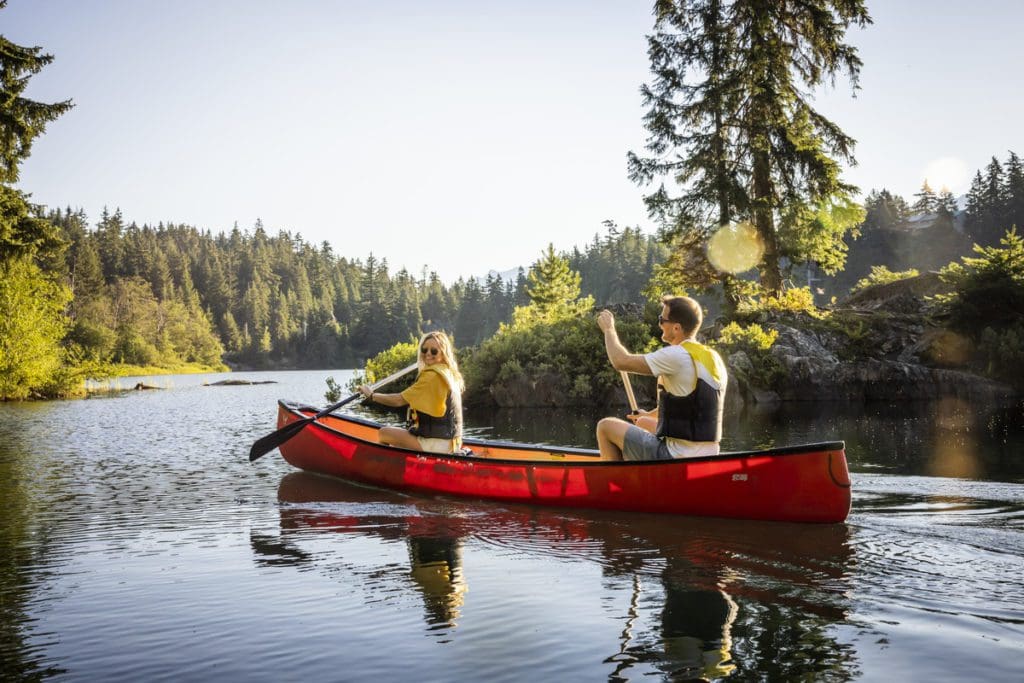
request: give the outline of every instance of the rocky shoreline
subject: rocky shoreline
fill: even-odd
[[[773,372],[764,373],[765,358],[751,358],[741,350],[725,356],[731,374],[726,399],[731,410],[746,405],[770,406],[787,402],[817,402],[922,401],[953,397],[972,404],[1008,400],[1021,394],[1013,386],[979,375],[972,342],[932,316],[932,297],[945,289],[935,272],[908,279],[870,287],[829,308],[821,317],[795,313],[758,314],[756,323],[779,334],[768,353]],[[567,379],[552,373],[523,372],[506,375],[489,387],[489,398],[499,407],[569,407],[577,404],[566,391]],[[634,377],[633,386],[639,404],[649,406],[655,402],[653,381]],[[605,398],[605,405],[627,405],[625,393],[619,384]],[[640,319],[643,311],[638,307],[614,307],[619,319]],[[719,328],[711,324],[700,337],[714,347]],[[764,382],[767,373],[773,380]]]

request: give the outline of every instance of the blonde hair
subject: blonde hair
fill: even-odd
[[[441,353],[440,360],[446,364],[455,380],[460,393],[465,390],[465,383],[459,369],[452,342],[446,333],[442,331],[433,331],[424,334],[419,341],[419,348],[422,348],[424,343],[428,340],[433,340],[437,343]],[[418,368],[420,372],[426,367],[421,355],[418,351]]]

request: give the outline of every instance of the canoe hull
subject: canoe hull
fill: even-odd
[[[619,463],[597,461],[595,450],[554,448],[467,440],[466,446],[487,457],[431,454],[380,445],[375,439],[375,424],[349,416],[329,416],[307,426],[279,448],[286,462],[300,469],[391,489],[549,506],[780,521],[834,523],[846,520],[852,495],[843,442],[836,442],[681,460]],[[283,401],[279,403],[279,428],[316,411]]]

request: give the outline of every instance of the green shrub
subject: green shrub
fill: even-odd
[[[481,344],[466,361],[463,369],[467,382],[467,402],[491,403],[490,389],[521,378],[531,381],[545,375],[561,378],[562,383],[556,390],[561,392],[567,405],[590,405],[605,402],[611,389],[620,385],[621,379],[608,360],[602,335],[592,315],[572,316],[549,322],[532,319],[526,324],[503,326],[496,335]],[[625,347],[634,353],[646,353],[657,347],[657,340],[651,336],[652,329],[643,322],[619,319],[616,325],[619,336]]]
[[[784,370],[780,363],[770,352],[778,336],[778,331],[770,329],[766,330],[756,323],[744,326],[732,321],[721,330],[716,347],[728,356],[742,352],[751,362],[752,370],[746,373],[746,378],[751,384],[761,387],[771,387],[781,378]]]
[[[919,276],[918,270],[912,268],[904,271],[896,272],[892,272],[885,266],[872,266],[871,273],[866,277],[860,280],[851,288],[850,293],[853,294],[874,285],[885,284]]]
[[[133,330],[123,330],[118,335],[113,351],[114,360],[119,363],[146,366],[155,366],[160,364],[162,357],[157,347],[145,339],[137,332]]]
[[[740,320],[749,321],[762,317],[766,313],[806,314],[819,319],[826,316],[815,304],[809,287],[785,289],[779,297],[769,296],[762,293],[756,296],[748,297],[740,303],[737,309],[737,316]]]
[[[417,361],[418,341],[400,342],[379,353],[367,361],[364,373],[357,373],[346,385],[353,394],[361,384],[375,382],[388,376]],[[402,389],[394,387],[407,387],[416,376],[411,372],[407,377],[398,380],[395,384],[387,393],[394,393]]]
[[[770,329],[766,331],[758,324],[751,324],[745,327],[733,322],[723,328],[718,341],[718,345],[729,352],[742,351],[757,353],[767,352],[778,338],[778,331]]]
[[[1024,387],[1024,306],[1024,241],[1012,227],[1000,241],[1002,247],[988,247],[974,246],[975,257],[963,257],[960,263],[953,262],[940,271],[940,278],[955,289],[952,293],[935,296],[937,312],[948,317],[948,326],[963,333],[978,344],[978,355],[985,363],[983,370],[992,377]]]
[[[1015,324],[1024,317],[1024,239],[1018,236],[1014,227],[1001,240],[1002,248],[973,246],[977,257],[963,257],[960,263],[951,263],[940,271],[940,278],[955,289],[952,293],[936,296],[940,312],[949,315],[951,326],[976,338],[984,328],[991,327],[997,331]]]
[[[328,376],[325,381],[327,385],[327,390],[324,395],[325,399],[328,404],[334,404],[341,400],[341,387],[334,378],[333,376]]]
[[[986,372],[991,376],[1019,387],[1024,387],[1024,323],[1020,323],[1014,326],[1000,330],[985,328],[982,332],[978,349],[979,356],[984,359]]]

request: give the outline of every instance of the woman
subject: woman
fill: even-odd
[[[461,395],[464,389],[464,383],[448,336],[444,332],[437,331],[424,334],[419,343],[419,372],[415,384],[400,393],[381,393],[372,391],[368,384],[358,387],[363,396],[382,405],[393,407],[409,406],[409,429],[386,426],[380,429],[378,438],[381,443],[420,451],[450,453],[460,450],[462,442],[462,416]]]

